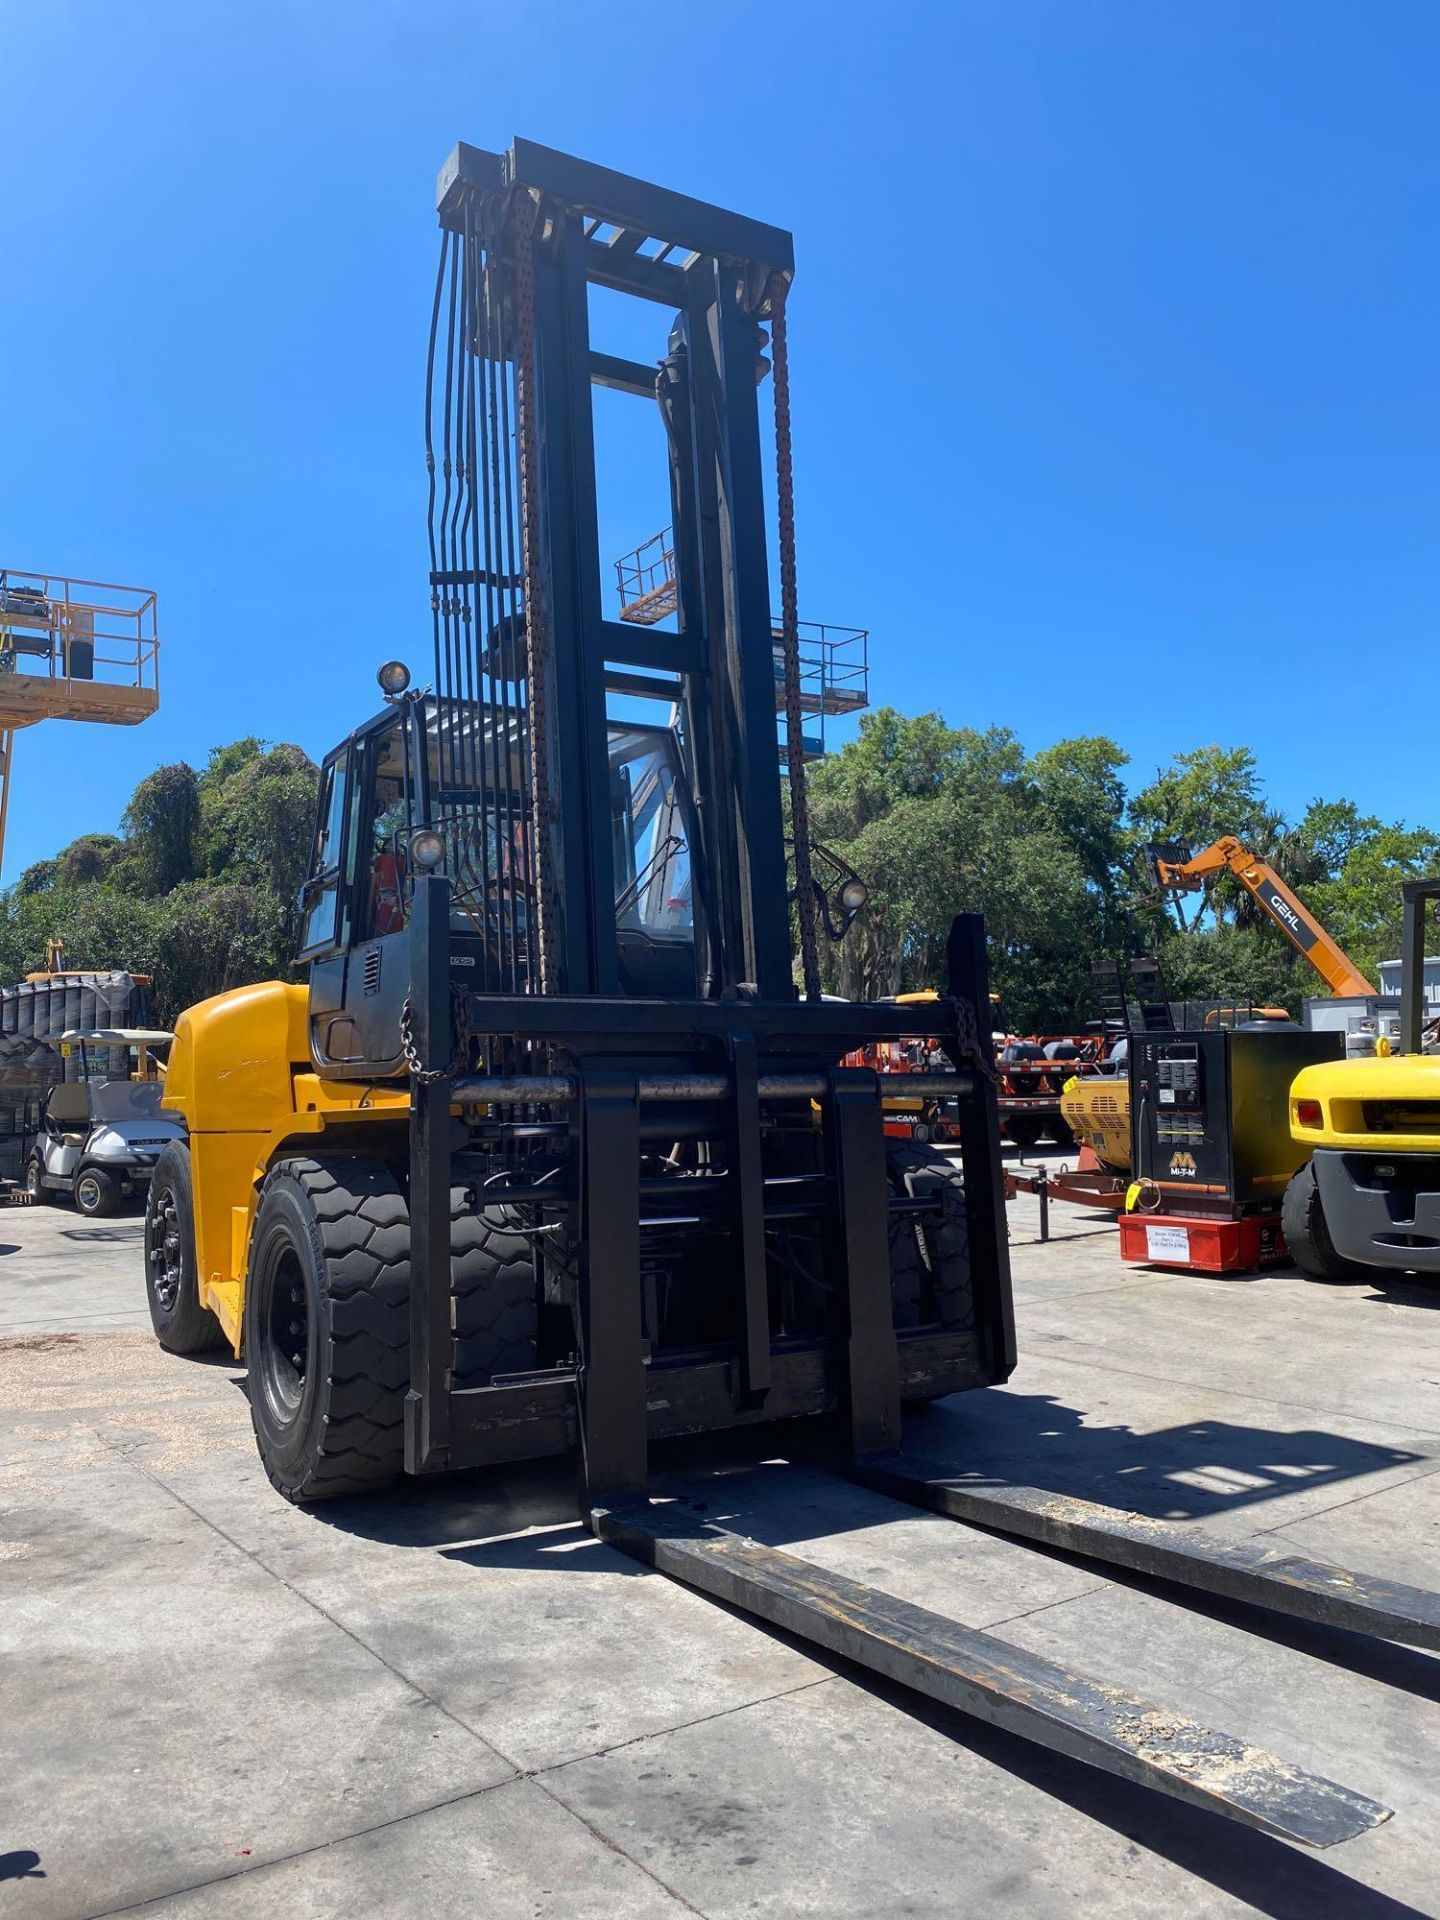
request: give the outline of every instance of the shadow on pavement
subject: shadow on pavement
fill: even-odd
[[[1305,1490],[1335,1486],[1421,1461],[1428,1456],[1416,1451],[1314,1429],[1289,1432],[1211,1419],[1142,1432],[1122,1424],[1102,1425],[1052,1396],[1007,1391],[968,1398],[959,1395],[916,1413],[907,1424],[906,1445],[919,1455],[955,1466],[956,1475],[978,1484],[1022,1484],[1097,1500],[1163,1520],[1205,1519]]]

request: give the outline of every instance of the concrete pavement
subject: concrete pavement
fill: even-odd
[[[827,1475],[817,1437],[774,1430],[759,1443],[666,1449],[657,1471],[705,1477],[711,1516],[1006,1639],[1172,1703],[1396,1808],[1385,1826],[1323,1854],[1306,1854],[904,1698],[639,1569],[580,1530],[566,1463],[430,1484],[307,1513],[282,1504],[257,1467],[239,1370],[162,1356],[146,1329],[134,1222],[86,1223],[61,1208],[0,1212],[0,1390],[0,1780],[0,1913],[68,1920],[128,1911],[222,1920],[255,1915],[816,1915],[1354,1915],[1386,1920],[1440,1912],[1440,1659],[1165,1591],[901,1508]],[[1121,1268],[1109,1225],[1056,1205],[1050,1246],[1034,1244],[1034,1202],[1011,1207],[1023,1361],[1007,1389],[943,1402],[915,1424],[922,1449],[983,1473],[1092,1495],[1238,1537],[1264,1536],[1413,1582],[1440,1584],[1440,1287],[1318,1287],[1291,1273],[1228,1282]]]

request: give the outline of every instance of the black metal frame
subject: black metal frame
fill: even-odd
[[[650,1436],[844,1407],[857,1456],[898,1445],[901,1397],[1001,1381],[1016,1361],[993,1087],[961,1052],[962,1023],[955,999],[913,1007],[801,1002],[793,985],[781,804],[757,370],[757,330],[773,275],[794,271],[789,234],[519,140],[503,156],[459,146],[439,178],[440,223],[452,236],[475,232],[479,209],[539,198],[532,282],[540,537],[551,667],[549,734],[561,922],[557,991],[466,996],[467,1032],[533,1062],[564,1061],[576,1093],[567,1106],[579,1272],[578,1365],[459,1391],[450,1386],[449,1149],[451,1103],[465,1096],[451,1069],[451,944],[445,881],[419,879],[405,936],[415,1052],[409,1156],[412,1233],[412,1384],[407,1413],[407,1467],[416,1473],[576,1447],[589,1507],[641,1495]],[[896,1334],[891,1322],[882,1110],[875,1075],[841,1070],[844,1054],[870,1041],[939,1034],[956,1067],[977,1302],[976,1327]],[[606,696],[637,691],[673,699],[680,708],[695,810],[695,996],[658,1002],[624,997],[616,938]],[[641,1088],[675,1075],[715,1075],[722,1094],[697,1109],[726,1147],[736,1335],[728,1350],[646,1353],[639,1292],[640,1136],[653,1122]],[[591,398],[595,383],[660,401],[669,436],[678,582],[676,632],[607,620],[602,603]],[[771,1345],[761,1116],[783,1076],[802,1076],[822,1111],[827,1271],[839,1304],[824,1338]],[[651,369],[591,350],[587,302],[593,284],[674,306],[667,358]],[[987,1007],[983,928],[972,919],[952,939],[950,994]],[[393,979],[368,1016],[393,1018]]]
[[[1426,933],[1426,904],[1440,900],[1440,879],[1405,882],[1402,889],[1403,905],[1401,1020],[1401,1053],[1418,1054],[1422,1051],[1426,1004],[1424,988]]]

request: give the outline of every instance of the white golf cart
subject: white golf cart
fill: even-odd
[[[45,1098],[40,1127],[26,1165],[26,1188],[35,1203],[68,1195],[82,1215],[97,1217],[112,1215],[125,1200],[145,1196],[156,1159],[168,1142],[186,1137],[182,1119],[161,1109],[165,1084],[153,1055],[174,1037],[163,1030],[119,1028],[68,1032],[61,1037],[62,1053],[79,1054],[81,1078],[56,1084]],[[119,1048],[134,1054],[136,1065],[132,1077],[100,1077]]]

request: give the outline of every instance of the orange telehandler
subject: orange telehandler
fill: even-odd
[[[1210,877],[1227,870],[1233,872],[1296,949],[1311,963],[1335,995],[1375,995],[1378,991],[1331,936],[1315,920],[1268,862],[1248,850],[1235,836],[1221,837],[1200,852],[1180,860],[1167,858],[1174,848],[1147,847],[1150,870],[1158,890],[1169,893],[1200,890]]]

